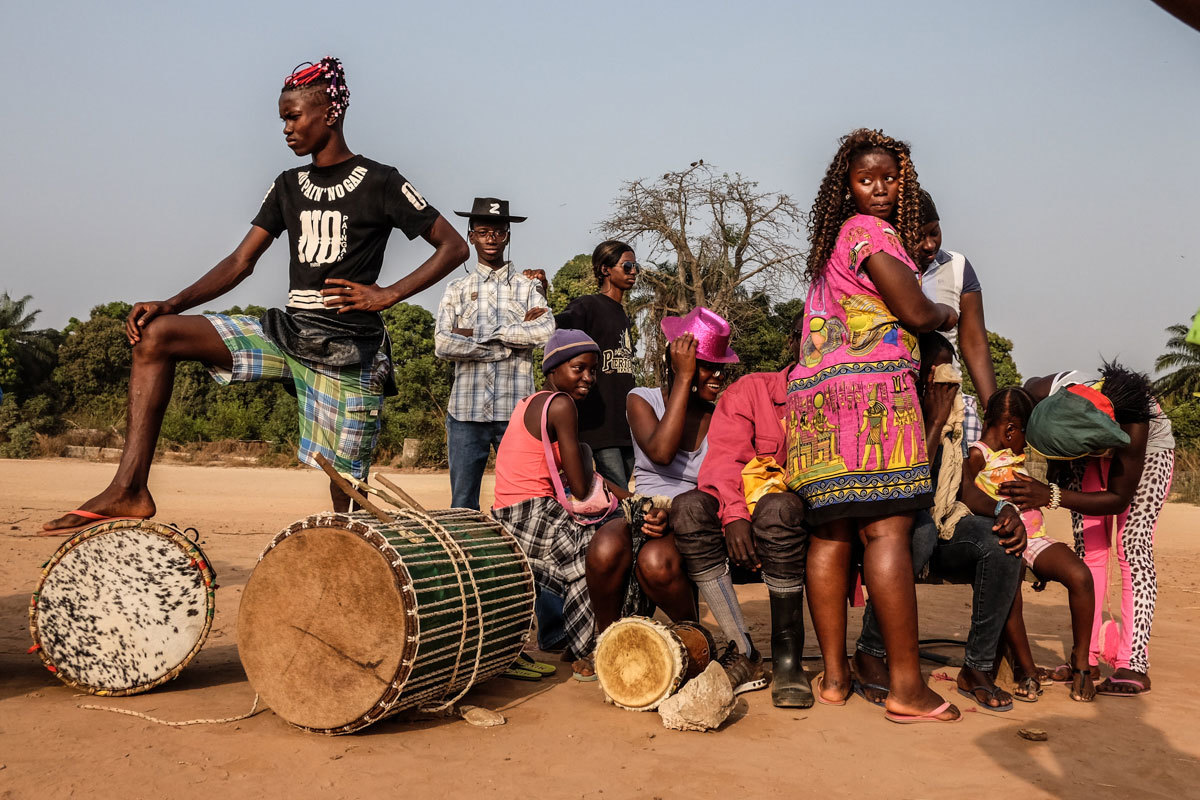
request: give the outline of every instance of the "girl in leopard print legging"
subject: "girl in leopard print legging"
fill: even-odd
[[[1096,593],[1095,613],[1091,641],[1091,660],[1094,665],[1101,656],[1115,668],[1114,674],[1097,688],[1101,694],[1134,695],[1150,691],[1148,645],[1155,608],[1157,584],[1153,552],[1153,540],[1158,516],[1169,492],[1174,467],[1174,441],[1169,420],[1155,402],[1153,408],[1155,415],[1149,422],[1143,470],[1129,507],[1118,515],[1094,516],[1071,512],[1076,550],[1091,570]],[[1121,575],[1121,623],[1101,621],[1108,588],[1107,571],[1110,547],[1115,542]],[[1089,459],[1082,476],[1080,489],[1085,492],[1103,491],[1107,486],[1111,459]]]
[[[1071,475],[1060,493],[1059,505],[1072,511],[1076,551],[1092,572],[1096,599],[1089,659],[1094,669],[1102,655],[1116,670],[1096,688],[1099,694],[1130,696],[1150,691],[1147,650],[1157,591],[1153,554],[1153,536],[1158,516],[1169,489],[1173,467],[1174,442],[1169,421],[1153,399],[1148,377],[1113,363],[1106,363],[1098,375],[1071,371],[1028,381],[1026,387],[1038,400],[1078,383],[1098,389],[1111,404],[1112,415],[1130,441],[1106,456],[1081,458],[1067,468]],[[1122,624],[1101,622],[1108,587],[1107,568],[1114,526],[1118,560],[1122,577]],[[1000,488],[1023,508],[1051,505],[1051,486],[1033,480],[1017,486],[1006,484]],[[1065,665],[1046,675],[1053,681],[1071,680]]]

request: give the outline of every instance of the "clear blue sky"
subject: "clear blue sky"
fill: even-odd
[[[554,269],[599,241],[595,229],[624,180],[659,174],[700,158],[810,204],[839,135],[869,125],[911,142],[922,183],[938,200],[948,247],[965,252],[981,274],[989,327],[1015,340],[1017,364],[1026,375],[1097,364],[1101,353],[1146,370],[1163,347],[1165,325],[1186,321],[1200,305],[1200,145],[1200,36],[1146,0],[1078,0],[1074,2],[574,3],[214,2],[202,3],[6,3],[4,17],[6,158],[0,163],[1,290],[33,297],[43,325],[59,326],[105,301],[157,299],[173,294],[230,251],[244,234],[272,178],[298,162],[285,147],[275,107],[280,82],[296,63],[331,53],[344,59],[352,94],[346,134],[352,149],[398,167],[448,218],[477,194],[505,196],[529,220],[514,232],[517,264]],[[277,242],[248,281],[214,306],[282,304],[286,289],[286,246]],[[425,245],[392,237],[384,277],[394,280],[425,257]],[[432,309],[442,286],[416,298]]]

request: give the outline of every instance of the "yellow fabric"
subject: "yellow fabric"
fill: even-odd
[[[941,462],[937,480],[932,514],[941,539],[950,539],[958,522],[970,513],[968,508],[957,499],[962,479],[963,458],[962,443],[963,438],[964,404],[961,389],[955,395],[950,414],[937,440],[928,444],[929,453],[933,453],[940,444],[942,449]],[[963,376],[951,363],[936,366],[930,379],[932,383],[949,383],[961,386]]]
[[[1003,482],[1017,480],[1017,475],[1032,477],[1025,466],[1025,454],[1018,455],[1008,448],[996,451],[991,449],[981,441],[974,445],[985,457],[984,467],[976,474],[975,483],[978,488],[993,499],[997,500],[1001,497],[999,487]],[[1025,526],[1027,538],[1045,537],[1046,531],[1043,514],[1037,509],[1031,509],[1020,513]]]
[[[770,456],[756,456],[743,467],[742,474],[744,492],[749,512],[752,514],[758,501],[767,494],[787,491],[787,487],[784,477],[784,469]]]

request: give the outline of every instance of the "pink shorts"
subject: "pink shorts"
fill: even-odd
[[[1057,543],[1057,541],[1047,536],[1043,535],[1038,537],[1028,539],[1026,548],[1023,553],[1023,558],[1026,564],[1032,569],[1037,556],[1051,546]]]

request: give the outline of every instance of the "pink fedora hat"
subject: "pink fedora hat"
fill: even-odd
[[[731,331],[729,323],[719,315],[706,307],[696,307],[682,317],[667,316],[662,319],[660,326],[669,343],[686,332],[693,334],[698,341],[697,358],[706,361],[717,363],[737,363],[740,359],[729,346]]]

